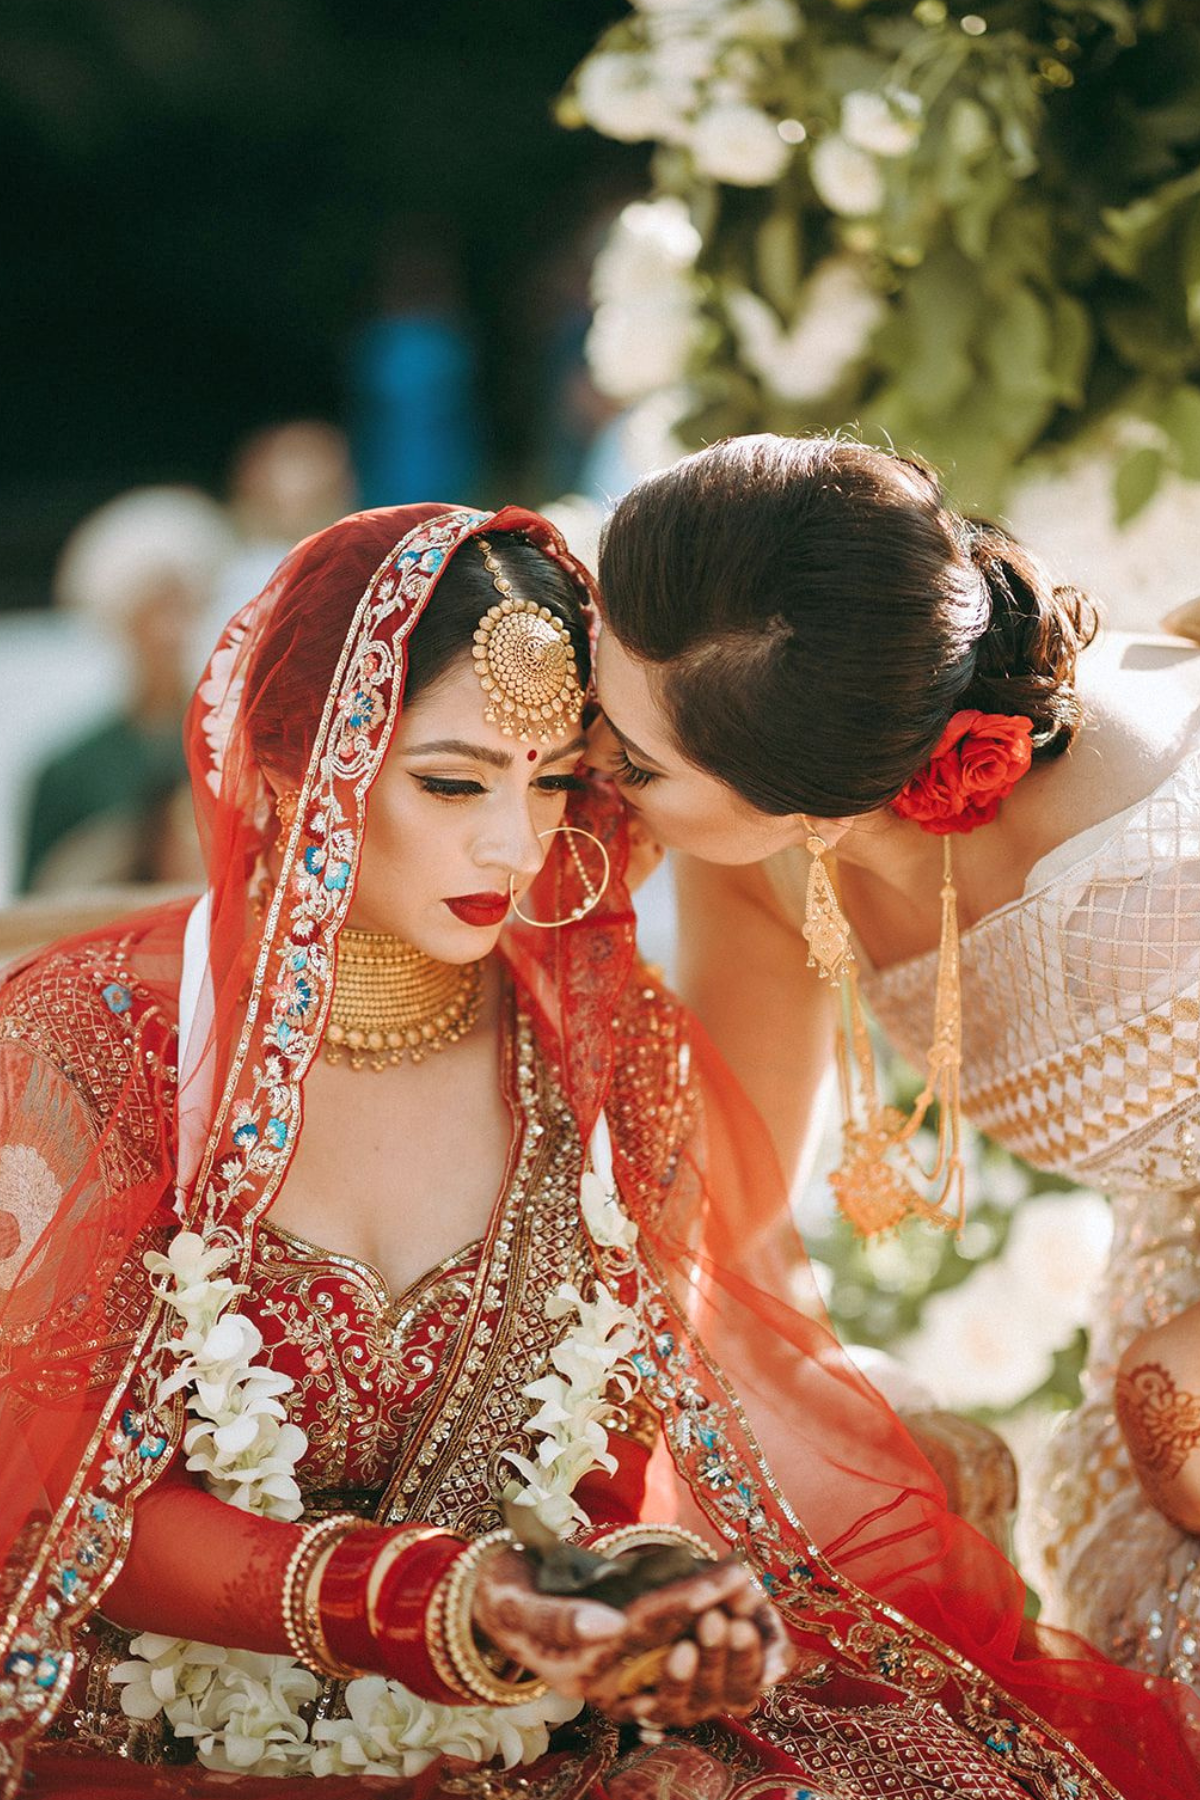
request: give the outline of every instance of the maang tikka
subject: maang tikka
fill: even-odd
[[[961,1141],[961,1011],[957,911],[950,836],[943,837],[941,922],[933,1036],[922,1090],[908,1115],[880,1101],[871,1032],[860,995],[851,933],[825,860],[829,847],[805,818],[810,861],[802,933],[809,947],[809,965],[841,985],[841,1016],[837,1038],[837,1060],[843,1119],[843,1154],[830,1180],[840,1211],[860,1236],[868,1237],[893,1228],[912,1215],[955,1232],[962,1228],[965,1212],[965,1177]],[[918,1161],[912,1143],[937,1101],[937,1151],[933,1169],[925,1170]],[[936,1191],[931,1199],[915,1183]]]
[[[564,622],[548,607],[517,595],[494,557],[490,541],[480,536],[476,541],[500,600],[485,613],[474,634],[473,657],[476,674],[487,698],[485,721],[498,725],[502,733],[524,743],[535,737],[545,744],[577,727],[585,699],[578,675],[574,647]]]

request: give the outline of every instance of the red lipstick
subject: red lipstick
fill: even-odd
[[[503,921],[510,908],[509,895],[489,892],[447,899],[445,903],[454,914],[465,923],[479,928],[494,927]]]

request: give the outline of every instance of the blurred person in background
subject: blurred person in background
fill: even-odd
[[[248,436],[235,451],[229,475],[228,503],[238,544],[223,569],[211,603],[195,633],[194,675],[198,673],[223,626],[241,606],[258,594],[288,550],[300,540],[328,526],[349,511],[355,500],[355,483],[346,434],[327,421],[302,419],[264,427]]]
[[[82,523],[67,541],[54,576],[55,603],[82,614],[124,646],[129,662],[128,698],[121,709],[51,757],[35,778],[28,812],[20,875],[21,891],[45,893],[144,880],[189,879],[199,866],[190,819],[175,798],[186,777],[180,728],[192,681],[188,652],[192,633],[211,600],[234,543],[221,506],[197,489],[165,486],[133,490],[106,504]]]
[[[456,255],[444,242],[444,231],[410,219],[398,225],[381,259],[374,298],[349,345],[348,370],[350,435],[353,461],[363,507],[403,503],[423,494],[450,496],[479,489],[485,461],[484,432],[477,387],[476,352],[461,293],[461,278]]]

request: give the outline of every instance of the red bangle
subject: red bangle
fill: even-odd
[[[426,1525],[392,1530],[377,1527],[357,1531],[337,1546],[322,1574],[319,1597],[321,1626],[329,1649],[344,1665],[376,1671],[400,1680],[422,1698],[461,1705],[462,1696],[442,1683],[431,1663],[425,1643],[425,1617],[430,1598],[442,1574],[464,1547],[464,1540]]]
[[[463,1695],[443,1680],[431,1660],[426,1637],[426,1616],[434,1589],[448,1569],[466,1547],[464,1539],[444,1532],[418,1540],[388,1569],[369,1609],[369,1622],[376,1645],[384,1654],[388,1667],[419,1697],[444,1704],[463,1705]]]
[[[371,1567],[392,1535],[385,1528],[369,1526],[350,1534],[337,1545],[321,1575],[318,1599],[321,1626],[330,1651],[345,1665],[363,1670],[379,1668],[379,1649],[367,1628],[365,1596]]]

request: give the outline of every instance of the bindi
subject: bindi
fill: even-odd
[[[527,751],[527,760],[531,763],[537,762],[538,753],[535,749],[531,749]]]

